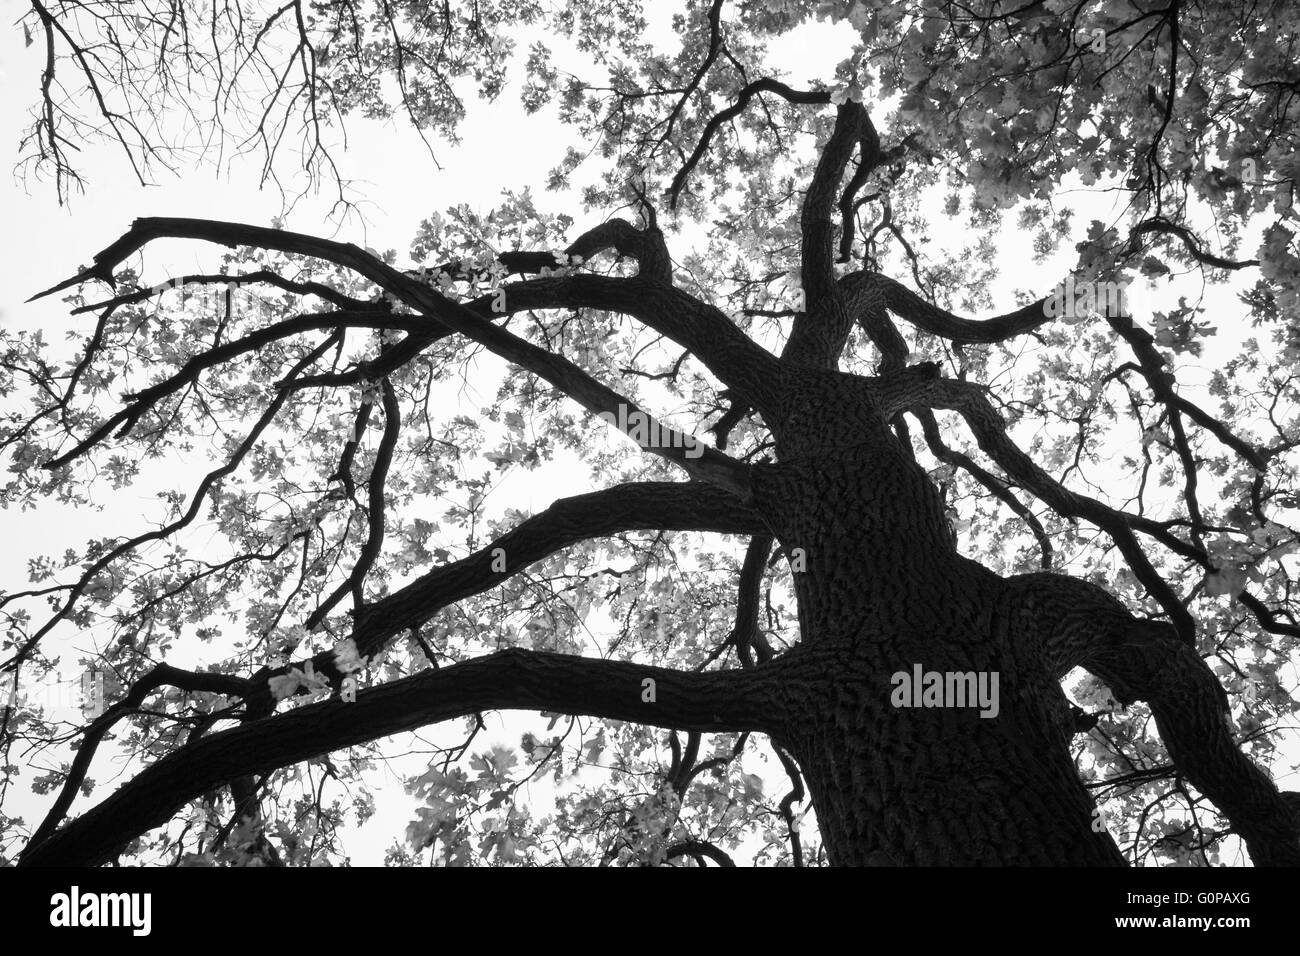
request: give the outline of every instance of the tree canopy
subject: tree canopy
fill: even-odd
[[[1046,670],[1069,694],[1070,760],[1124,859],[1192,865],[1300,859],[1295,720],[1300,629],[1292,591],[1300,548],[1300,248],[1296,245],[1300,7],[1185,0],[690,2],[673,14],[669,46],[634,0],[535,2],[32,0],[19,25],[42,64],[19,165],[76,216],[78,187],[103,188],[78,157],[89,143],[111,144],[139,181],[250,161],[286,201],[260,224],[177,217],[141,217],[52,290],[70,304],[70,330],[0,329],[6,508],[90,509],[135,486],[155,497],[147,516],[59,555],[23,539],[29,582],[5,582],[0,674],[12,690],[3,718],[3,792],[34,786],[44,818],[0,814],[0,854],[33,862],[340,863],[383,775],[396,775],[420,805],[388,854],[392,863],[814,863],[843,861],[849,823],[821,820],[781,688],[799,684],[830,598],[869,631],[881,611],[933,599],[906,583],[950,549],[1042,634]],[[506,129],[487,144],[457,138],[470,112],[507,95],[555,121],[565,140],[543,195],[504,181],[498,206],[433,209],[403,254],[294,221],[290,199],[325,188],[346,207],[360,195],[346,172],[347,142],[390,118],[420,133],[413,170],[453,150],[533,150]],[[916,514],[889,523],[828,498],[815,534],[771,506],[857,455],[865,434],[901,474],[924,474]],[[23,690],[75,662],[105,680],[102,713],[61,721]],[[857,606],[861,569],[825,543],[838,529],[860,550],[910,570]],[[211,269],[181,276],[148,274],[149,249],[170,239],[208,243]],[[482,744],[487,711],[542,712],[509,743]],[[533,481],[575,491],[529,516],[511,503]],[[815,79],[781,69],[799,43],[827,44],[837,59],[803,56]],[[130,770],[121,783],[95,783],[114,759]]]

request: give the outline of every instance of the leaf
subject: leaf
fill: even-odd
[[[1246,579],[1246,570],[1239,565],[1215,570],[1206,575],[1204,581],[1206,594],[1210,596],[1221,596],[1226,595],[1234,598],[1244,590]]]

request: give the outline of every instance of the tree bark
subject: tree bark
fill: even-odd
[[[510,649],[457,665],[436,669],[360,692],[354,701],[330,700],[304,706],[201,739],[155,762],[96,806],[37,844],[29,844],[18,863],[25,866],[92,866],[111,861],[132,838],[165,823],[190,800],[239,776],[266,772],[342,748],[454,718],[493,709],[528,709],[612,718],[700,731],[760,728],[772,733],[780,724],[779,709],[772,704],[775,669],[734,672],[688,673],[630,663]]]
[[[786,683],[783,710],[792,715],[784,741],[806,774],[830,860],[835,864],[954,865],[1123,865],[1118,849],[1104,830],[1093,830],[1093,808],[1070,759],[1065,699],[1041,649],[1018,642],[1018,623],[1004,608],[1002,579],[956,553],[940,501],[928,478],[876,421],[876,442],[790,460],[763,470],[755,477],[756,508],[769,519],[788,556],[802,547],[807,571],[795,571],[803,637],[817,676]],[[896,707],[893,674],[912,676],[918,666],[922,672],[961,673],[996,675],[997,712],[981,717],[979,706]]]

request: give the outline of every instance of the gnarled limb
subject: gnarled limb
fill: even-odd
[[[671,260],[661,231],[655,225],[640,230],[624,219],[615,217],[593,227],[581,235],[565,249],[563,254],[571,260],[575,257],[585,261],[602,252],[612,249],[620,256],[631,258],[638,263],[642,278],[671,284]],[[560,264],[552,252],[515,250],[499,253],[497,258],[511,274],[536,274],[545,269],[555,270]],[[422,270],[464,276],[471,272],[462,260],[455,260]]]
[[[1160,234],[1172,236],[1180,240],[1190,256],[1200,263],[1228,270],[1238,270],[1260,265],[1258,259],[1238,261],[1230,260],[1205,251],[1201,242],[1186,226],[1174,222],[1160,215],[1156,215],[1140,222],[1130,230],[1127,252],[1131,255],[1140,252],[1142,245],[1141,239],[1148,234]]]
[[[671,259],[660,230],[655,225],[640,231],[623,219],[614,218],[596,226],[581,235],[565,249],[563,255],[572,264],[575,259],[586,261],[609,248],[638,262],[642,278],[671,286]],[[374,363],[369,376],[379,377],[413,358],[422,350],[445,336],[447,331],[427,330],[422,333],[412,335]],[[496,258],[506,269],[508,274],[535,275],[545,270],[554,270],[559,264],[554,252],[513,250],[499,253]],[[426,267],[407,274],[417,277],[440,273],[467,278],[474,273],[463,260],[454,260],[432,267]],[[353,384],[362,373],[352,372],[336,376],[339,384]],[[491,311],[484,312],[480,303],[477,310],[486,317],[491,317]],[[516,310],[507,308],[503,314],[513,314]]]
[[[821,367],[830,367],[838,357],[852,324],[842,293],[834,274],[834,215],[841,180],[852,153],[872,124],[860,103],[847,102],[839,107],[833,132],[822,152],[805,196],[801,214],[801,281],[805,302],[804,310],[796,316],[782,356],[785,361]]]
[[[864,280],[864,273],[851,273],[838,280],[847,309],[856,319],[865,333],[881,354],[882,360],[878,371],[885,373],[900,370],[906,366],[910,349],[907,343],[889,316],[884,291],[878,282]]]
[[[880,195],[874,194],[859,201],[856,195],[866,183],[870,175],[887,158],[881,151],[878,133],[868,118],[859,142],[859,157],[858,164],[840,196],[837,205],[840,218],[840,232],[837,261],[843,263],[849,262],[855,236],[854,217],[859,206]],[[898,154],[901,150],[891,152]]]
[[[1079,665],[1099,676],[1125,704],[1140,699],[1149,703],[1162,739],[1179,770],[1225,814],[1244,840],[1256,865],[1300,865],[1300,820],[1292,809],[1293,796],[1281,794],[1267,775],[1241,752],[1232,736],[1227,698],[1217,679],[1193,648],[1179,639],[1168,624],[1134,618],[1114,597],[1092,584],[1065,576],[1041,573],[1010,578],[1006,583],[1008,607],[1015,618],[1021,640],[1032,643],[1057,678]]]
[[[848,297],[864,295],[867,287],[879,289],[888,309],[921,330],[958,343],[989,343],[1000,342],[1028,332],[1053,320],[1044,307],[1048,300],[1042,299],[1010,312],[984,320],[974,320],[960,317],[930,303],[897,281],[875,272],[862,271],[842,277],[840,283]]]
[[[166,822],[188,801],[233,778],[265,772],[335,750],[485,710],[514,709],[550,711],[703,731],[767,730],[779,726],[779,663],[751,671],[690,673],[626,662],[511,649],[448,667],[435,669],[359,692],[351,703],[335,698],[209,736],[152,764],[98,805],[38,843],[29,844],[18,864],[28,866],[99,865],[111,859],[134,837]]]

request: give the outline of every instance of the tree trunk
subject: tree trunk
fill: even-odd
[[[869,655],[847,654],[829,666],[824,682],[805,685],[811,693],[794,698],[806,716],[785,743],[803,768],[831,863],[843,865],[1124,865],[1118,850],[1106,831],[1093,831],[1093,807],[1073,768],[1066,737],[1048,702],[1060,688],[1018,674],[1012,661],[990,646],[973,655],[956,642],[932,641],[921,644],[898,634]],[[997,669],[1000,673],[999,714],[984,719],[976,708],[895,708],[891,703],[890,672],[912,668],[896,661],[915,657],[929,670]]]
[[[1005,607],[1003,579],[957,554],[938,493],[927,476],[879,420],[855,423],[859,444],[847,447],[800,430],[797,457],[759,470],[755,499],[794,568],[804,652],[817,661],[806,679],[787,682],[784,706],[790,716],[787,745],[805,772],[830,860],[835,864],[954,865],[995,864],[1124,865],[1110,835],[1094,830],[1093,806],[1070,759],[1066,698],[1022,621]],[[967,706],[899,706],[893,674],[912,676],[921,671],[983,675],[997,710],[967,700]]]

